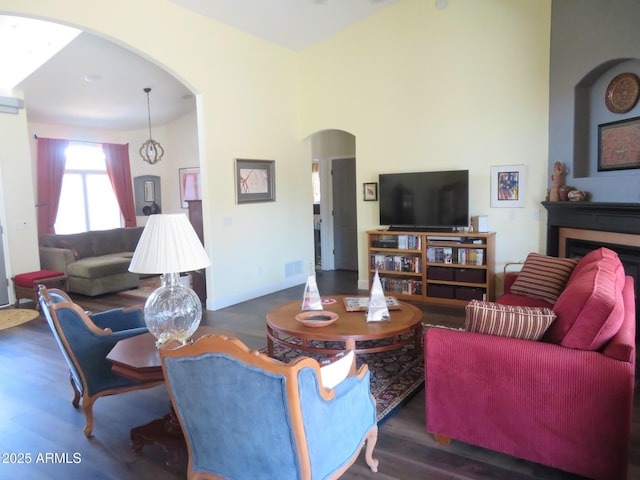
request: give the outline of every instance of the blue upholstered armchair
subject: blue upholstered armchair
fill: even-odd
[[[370,393],[369,371],[366,365],[331,389],[322,387],[318,361],[308,357],[300,357],[287,365],[256,351],[251,351],[237,339],[214,335],[202,337],[192,344],[172,349],[164,347],[160,350],[166,383],[186,439],[189,454],[188,479],[224,478],[260,480],[311,479],[339,478],[357,458],[366,442],[365,460],[373,472],[377,471],[378,461],[372,457],[377,437],[375,401]]]
[[[105,358],[119,340],[142,334],[147,332],[141,307],[128,309],[116,309],[89,315],[79,306],[72,301],[65,292],[57,289],[48,289],[43,285],[39,285],[39,302],[43,313],[69,367],[71,384],[74,392],[73,406],[78,408],[80,400],[86,417],[85,435],[91,438],[93,429],[93,416],[92,407],[97,398],[138,389],[153,387],[163,382],[150,382],[142,383],[111,373],[111,363]]]

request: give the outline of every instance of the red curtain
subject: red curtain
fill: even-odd
[[[63,178],[65,169],[66,157],[65,151],[68,145],[68,140],[41,138],[37,138],[37,180],[38,198],[37,211],[38,231],[39,235],[47,233],[55,233],[54,226],[58,210]]]
[[[136,226],[136,217],[129,157],[129,149],[128,144],[121,145],[117,144],[102,144],[105,157],[107,172],[117,199],[125,223],[125,227],[132,227]]]

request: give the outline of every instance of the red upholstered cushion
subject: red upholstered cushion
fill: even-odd
[[[622,293],[625,281],[624,269],[616,253],[606,248],[601,248],[588,253],[574,269],[565,289],[556,302],[553,309],[558,317],[545,334],[545,340],[571,348],[586,350],[598,350],[610,340],[620,328],[624,318],[624,307]]]
[[[29,288],[33,287],[34,281],[60,276],[64,276],[64,273],[59,271],[43,270],[32,272],[16,275],[14,278],[14,283],[20,286]]]
[[[554,305],[541,299],[518,295],[510,293],[506,293],[496,300],[496,303],[504,305],[509,305],[531,307],[548,308],[552,309]]]

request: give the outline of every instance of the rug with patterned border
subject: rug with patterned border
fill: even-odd
[[[416,353],[413,344],[399,349],[385,352],[362,354],[357,354],[357,368],[366,363],[370,371],[370,390],[376,401],[377,419],[379,426],[396,413],[402,405],[423,388],[424,382],[424,363],[422,351]],[[274,358],[287,363],[301,355],[310,356],[319,360],[327,359],[328,355],[310,353],[297,350],[293,350],[278,344],[274,344]],[[314,341],[319,347],[330,348],[344,348],[344,344],[337,342],[324,342]],[[358,347],[372,342],[359,342]],[[266,349],[262,350],[266,353]]]

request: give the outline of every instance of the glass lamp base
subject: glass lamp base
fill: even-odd
[[[183,344],[187,343],[200,324],[202,313],[202,306],[198,297],[194,291],[180,283],[178,273],[170,273],[162,275],[162,285],[147,298],[144,309],[145,317],[145,322],[150,332],[157,339],[156,346],[160,346],[170,340],[176,340]]]

